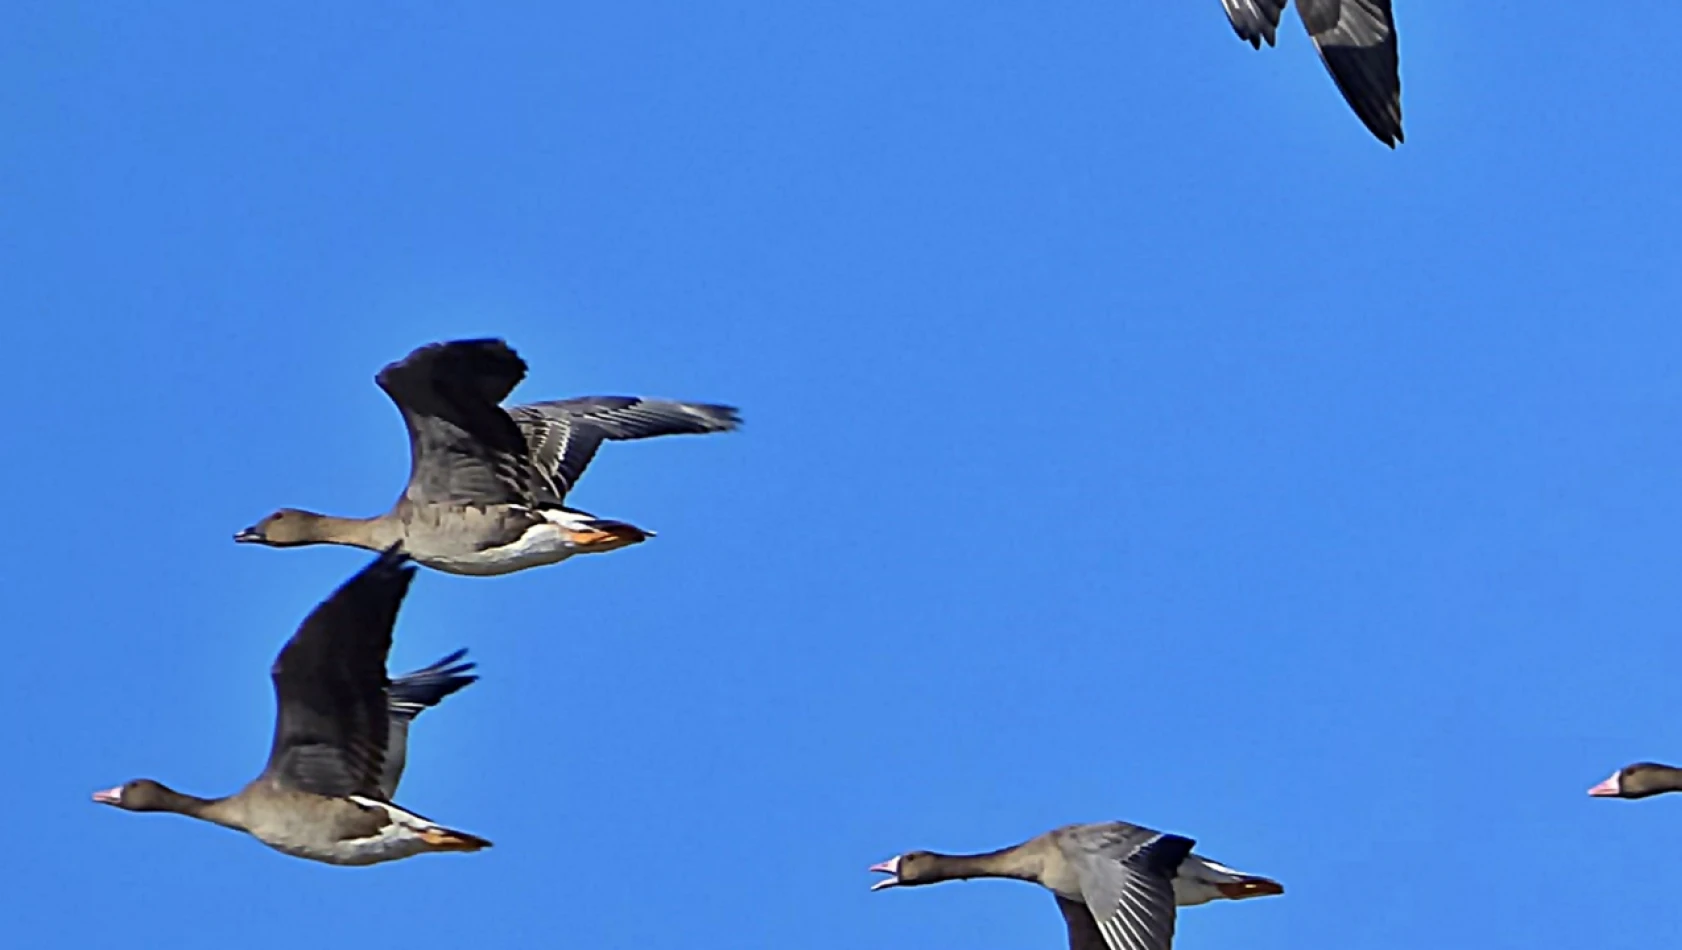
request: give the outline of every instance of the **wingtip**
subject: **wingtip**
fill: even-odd
[[[1228,8],[1229,23],[1235,34],[1243,41],[1251,45],[1253,49],[1260,50],[1264,43],[1270,47],[1275,46],[1277,25],[1258,13],[1241,14],[1233,10],[1229,3]]]
[[[1393,151],[1406,140],[1399,119],[1392,115],[1377,117],[1370,117],[1357,109],[1357,114],[1372,135]]]
[[[402,712],[412,718],[446,698],[478,681],[480,677],[470,673],[477,667],[475,662],[457,663],[468,652],[464,647],[433,664],[391,679],[389,698],[391,710]]]
[[[467,648],[460,648],[410,675],[424,674],[453,677],[468,673],[477,667],[476,661],[461,662],[469,652]]]
[[[429,668],[444,668],[456,663],[468,654],[468,648],[463,647],[456,650],[437,661]],[[465,670],[473,668],[476,665],[470,661],[461,668]],[[453,672],[446,669],[445,672]]]
[[[712,426],[711,431],[734,431],[740,429],[743,423],[740,409],[736,406],[720,404],[703,404],[698,407],[702,415]]]

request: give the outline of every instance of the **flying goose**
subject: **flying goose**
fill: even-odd
[[[451,666],[465,651],[389,683],[385,666],[396,616],[415,571],[395,548],[383,553],[313,610],[280,652],[271,671],[277,702],[276,729],[269,759],[261,774],[237,794],[212,800],[184,794],[146,778],[93,794],[93,801],[127,810],[173,812],[243,831],[282,853],[331,864],[370,865],[432,851],[476,851],[491,845],[487,840],[442,826],[391,803],[403,766],[408,723],[422,710],[477,679],[464,674],[473,664]]]
[[[526,363],[502,340],[484,339],[430,344],[383,368],[375,380],[401,410],[411,441],[411,477],[402,495],[387,513],[371,518],[344,518],[284,507],[235,535],[235,540],[280,547],[324,543],[348,545],[379,551],[397,542],[419,563],[451,574],[496,575],[561,561],[575,554],[605,552],[646,540],[652,533],[623,522],[602,519],[562,504],[603,441],[734,430],[740,424],[737,409],[720,405],[600,396],[537,403],[505,409],[499,405],[526,373]]]
[[[1175,905],[1190,906],[1221,898],[1234,899],[1283,893],[1283,886],[1272,880],[1239,872],[1191,853],[1193,840],[1123,822],[1068,825],[1003,850],[971,855],[948,855],[925,851],[907,852],[869,868],[891,876],[872,885],[872,890],[982,877],[1019,879],[1039,884],[1053,892],[1067,924],[1070,950],[1169,950],[1175,926]]]
[[[1390,0],[1296,0],[1297,11],[1327,68],[1348,103],[1373,135],[1392,148],[1403,140],[1397,39]],[[1237,35],[1258,50],[1264,41],[1271,47],[1287,0],[1221,0]]]

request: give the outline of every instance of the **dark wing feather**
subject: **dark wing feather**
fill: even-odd
[[[1276,32],[1286,0],[1221,0],[1236,34],[1258,50],[1263,42],[1273,46],[1276,39]]]
[[[525,375],[526,363],[501,340],[470,340],[426,345],[382,369],[375,380],[401,410],[411,439],[411,476],[404,495],[413,504],[496,504],[529,502],[530,464],[525,441],[518,427],[499,404]]]
[[[271,671],[277,702],[276,732],[265,774],[307,792],[336,798],[354,794],[378,797],[389,731],[388,683],[385,665],[396,617],[415,571],[394,545],[314,608],[279,654]]]
[[[458,663],[467,652],[462,648],[429,666],[393,679],[388,692],[389,729],[380,786],[385,798],[389,800],[394,796],[406,764],[406,744],[409,725],[424,709],[436,705],[444,698],[476,681],[479,677],[467,674],[477,666],[472,662]]]
[[[1297,0],[1298,12],[1344,98],[1373,135],[1391,147],[1403,141],[1398,47],[1390,0]]]
[[[469,673],[477,667],[475,661],[460,662],[467,653],[467,649],[459,649],[431,665],[393,679],[389,690],[388,707],[392,719],[414,720],[424,709],[437,705],[444,698],[477,681],[478,677]]]
[[[630,397],[593,396],[536,403],[512,408],[508,411],[526,439],[533,473],[532,493],[537,503],[560,504],[582,475],[603,440],[632,440],[673,434],[698,434],[734,430],[741,422],[735,407],[710,404],[688,403]]]
[[[1067,924],[1069,946],[1070,950],[1109,950],[1089,908],[1083,903],[1065,898],[1059,895],[1054,895]]]

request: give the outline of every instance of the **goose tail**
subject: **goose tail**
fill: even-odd
[[[576,549],[578,553],[599,553],[613,550],[642,542],[654,536],[653,532],[625,522],[601,518],[584,513],[563,509],[547,509],[542,513],[546,519],[559,526],[566,532],[568,540]]]
[[[1235,881],[1221,883],[1216,886],[1223,896],[1229,899],[1242,899],[1254,897],[1278,895],[1284,893],[1283,885],[1276,881],[1266,877],[1246,875]]]
[[[1181,863],[1173,880],[1177,905],[1191,906],[1221,899],[1237,900],[1282,894],[1285,890],[1281,883],[1268,877],[1245,873],[1192,853]]]
[[[431,851],[473,852],[492,847],[491,841],[465,832],[434,826],[418,831],[418,837],[427,844]]]

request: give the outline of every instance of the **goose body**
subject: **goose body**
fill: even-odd
[[[419,561],[429,567],[449,573],[465,575],[492,576],[560,562],[580,553],[601,553],[641,541],[653,534],[627,524],[605,521],[584,513],[562,508],[533,509],[533,517],[520,523],[519,533],[506,542],[486,547],[463,548],[444,539],[438,544],[428,544],[425,533],[414,534],[415,542],[429,556]]]
[[[315,820],[298,820],[297,815],[271,816],[255,819],[244,829],[270,847],[287,855],[343,866],[364,866],[406,858],[433,850],[451,850],[446,846],[461,834],[387,802],[352,794],[341,801],[343,805],[360,810],[360,814],[347,811],[335,822],[343,836],[322,836]]]

